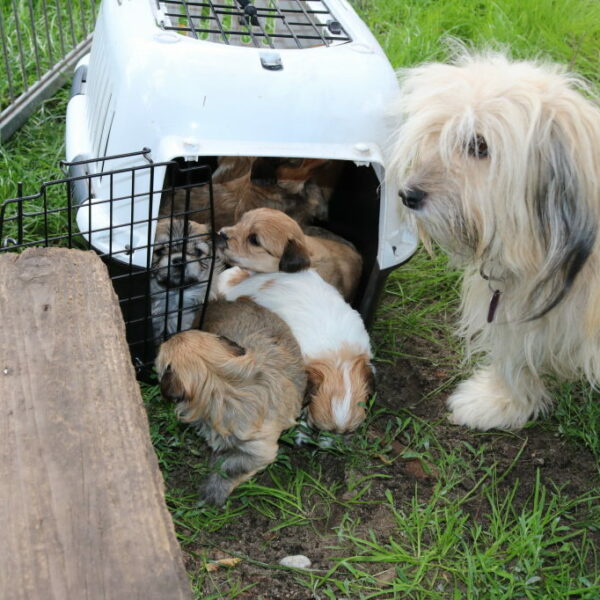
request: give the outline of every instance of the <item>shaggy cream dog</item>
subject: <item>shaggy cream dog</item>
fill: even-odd
[[[401,199],[409,218],[415,219],[425,243],[435,239],[464,270],[460,333],[466,338],[468,351],[485,354],[481,367],[452,394],[448,402],[454,422],[480,429],[520,427],[549,408],[550,398],[542,377],[550,373],[566,378],[586,377],[594,385],[600,379],[600,281],[598,225],[600,218],[600,110],[585,82],[558,65],[529,61],[512,61],[500,53],[465,54],[452,64],[425,64],[402,73],[401,93],[393,110],[398,123],[389,164],[389,175],[399,185]]]

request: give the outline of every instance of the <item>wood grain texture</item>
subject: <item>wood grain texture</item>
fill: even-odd
[[[0,255],[0,598],[13,600],[184,599],[192,596],[170,515],[164,502],[164,486],[149,436],[148,423],[126,343],[124,327],[117,300],[103,263],[93,252],[42,248]]]

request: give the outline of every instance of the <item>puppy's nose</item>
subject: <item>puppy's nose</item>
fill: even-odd
[[[217,248],[224,248],[227,244],[228,239],[229,239],[226,233],[222,230],[220,231],[219,231],[216,237],[216,244]]]
[[[408,208],[414,210],[420,209],[427,194],[426,192],[418,188],[411,188],[399,192],[399,195],[404,205]]]

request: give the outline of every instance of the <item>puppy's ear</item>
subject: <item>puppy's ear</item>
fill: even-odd
[[[376,383],[375,372],[373,366],[369,363],[365,363],[364,370],[365,368],[365,377],[368,397],[372,396],[376,391]]]
[[[291,239],[287,243],[279,263],[279,270],[285,272],[291,273],[306,269],[310,267],[310,259],[308,250],[304,244],[297,240]]]
[[[242,356],[246,354],[246,350],[238,344],[225,336],[221,335],[218,335],[219,340],[223,343],[234,356]]]
[[[259,157],[253,162],[250,177],[252,183],[259,186],[266,187],[276,185],[277,181],[277,170],[280,164],[280,159],[264,157]]]
[[[306,367],[307,383],[304,397],[303,406],[309,405],[314,395],[316,395],[324,380],[325,373],[320,367],[318,362],[314,361]]]
[[[183,402],[185,399],[185,390],[180,380],[169,364],[164,371],[160,381],[160,386],[161,394],[165,400],[171,401],[177,403]]]
[[[221,381],[227,383],[231,389],[239,389],[245,386],[255,384],[263,375],[263,371],[257,367],[255,359],[252,353],[248,353],[240,356],[233,356],[226,363],[219,364],[216,371]]]
[[[320,186],[316,182],[310,179],[305,182],[303,190],[303,196],[305,197],[307,205],[310,207],[310,212],[318,221],[327,221],[328,217],[328,206]]]
[[[546,259],[541,267],[530,296],[531,305],[535,307],[535,313],[529,320],[540,318],[557,305],[566,296],[576,277],[590,256],[597,237],[597,223],[586,203],[585,186],[570,147],[564,141],[564,134],[555,125],[549,146],[542,149],[547,155],[539,160],[545,162],[545,169],[540,170],[540,181],[535,184],[537,188],[533,195],[533,217]]]

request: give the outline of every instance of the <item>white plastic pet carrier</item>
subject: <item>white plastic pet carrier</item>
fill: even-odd
[[[397,211],[397,189],[386,184],[383,148],[389,134],[385,115],[386,107],[399,89],[392,67],[372,34],[345,0],[308,1],[232,0],[210,1],[104,0],[100,9],[90,54],[78,63],[67,113],[66,156],[73,175],[82,177],[73,188],[73,201],[79,204],[76,224],[92,246],[108,259],[112,269],[148,270],[161,197],[175,178],[173,164],[182,172],[191,165],[215,167],[219,156],[322,158],[345,162],[330,202],[327,222],[318,224],[352,241],[364,257],[364,271],[355,305],[368,322],[387,273],[411,257],[416,247],[416,234],[401,223]],[[192,183],[209,185],[209,169]]]

